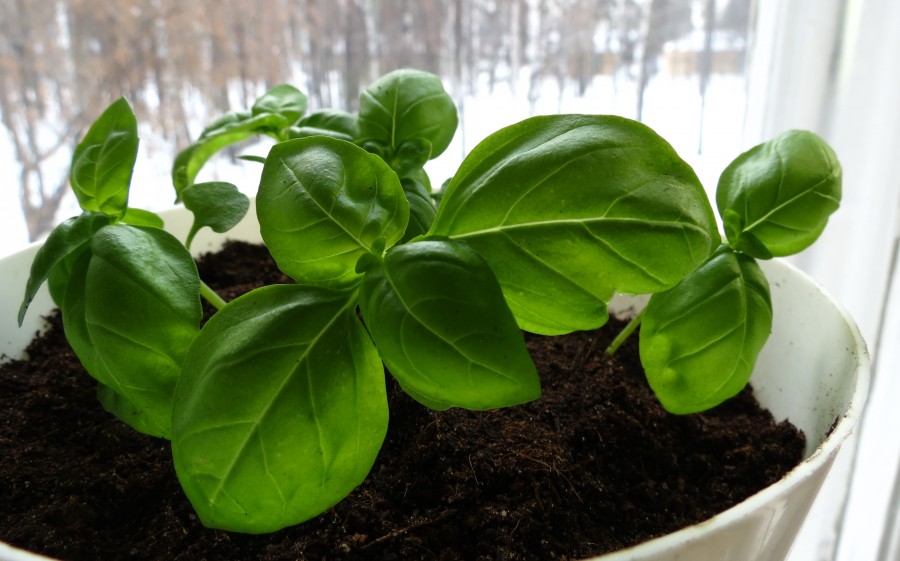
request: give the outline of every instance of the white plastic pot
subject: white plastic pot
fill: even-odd
[[[595,558],[589,561],[779,561],[785,558],[799,528],[838,451],[860,418],[869,382],[868,352],[857,328],[843,310],[811,280],[787,263],[775,260],[762,264],[771,285],[774,314],[773,332],[758,361],[752,380],[759,401],[779,419],[788,419],[807,435],[806,459],[781,480],[726,511],[706,521],[628,549]],[[35,250],[36,245],[0,261],[0,282],[8,298],[0,301],[0,352],[13,357],[20,356],[35,332],[42,327],[40,317],[53,306],[45,289],[35,300],[21,329],[16,326],[16,315]],[[183,239],[190,225],[188,212],[178,209],[164,213],[168,229]],[[253,208],[246,219],[227,236],[248,241],[260,240]],[[0,561],[31,561],[48,559],[0,543]],[[225,238],[205,230],[193,243],[197,253],[217,249]],[[613,303],[620,311],[634,306],[635,301],[621,300]]]

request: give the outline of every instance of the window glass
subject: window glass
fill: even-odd
[[[67,166],[76,141],[105,106],[122,94],[134,105],[140,123],[141,147],[134,178],[131,204],[155,210],[170,205],[173,199],[168,176],[173,154],[195,137],[206,123],[227,110],[248,108],[257,95],[279,82],[290,82],[309,94],[311,108],[355,108],[360,90],[379,75],[399,67],[415,67],[439,74],[458,103],[463,125],[449,150],[428,168],[436,185],[451,175],[467,152],[489,132],[534,114],[565,112],[613,113],[642,120],[664,135],[697,170],[707,187],[713,189],[719,170],[738,152],[745,111],[745,69],[751,24],[751,0],[311,0],[153,0],[29,2],[0,0],[0,168],[9,172],[0,193],[5,227],[3,254],[45,234],[57,222],[79,211],[67,187]],[[203,174],[236,182],[247,192],[254,191],[258,166],[235,159],[241,153],[265,155],[266,145],[247,144],[230,151]]]

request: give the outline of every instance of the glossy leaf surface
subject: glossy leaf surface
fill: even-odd
[[[296,285],[276,285],[255,290],[229,303],[207,323],[188,354],[182,379],[178,385],[174,415],[173,454],[178,477],[205,526],[252,533],[271,532],[320,514],[355,488],[367,475],[385,437],[388,415],[383,365],[355,312],[355,295]]]
[[[262,237],[281,270],[299,282],[338,286],[345,286],[358,280],[355,264],[363,254],[369,253],[376,244],[385,243],[389,247],[401,239],[409,219],[409,206],[397,176],[381,159],[350,143],[328,137],[320,136],[284,142],[273,147],[264,166],[256,204]]]
[[[18,315],[18,322],[21,326],[28,308],[41,286],[50,276],[55,269],[67,267],[66,262],[70,262],[90,246],[90,240],[97,231],[111,222],[111,218],[104,214],[87,212],[75,217],[71,218],[58,225],[49,235],[47,239],[37,252],[31,266],[30,274],[26,285],[25,294]],[[63,298],[58,290],[51,289],[51,294],[58,306]]]
[[[640,356],[650,385],[668,411],[679,414],[699,412],[713,407],[738,393],[748,382],[758,355],[771,331],[772,313],[768,282],[753,258],[722,246],[710,260],[672,289],[652,296],[645,311],[640,332]]]
[[[466,241],[487,260],[497,276],[521,328],[546,335],[598,327],[606,321],[606,303],[616,290],[627,293],[653,293],[670,288],[704,261],[719,242],[714,216],[704,191],[692,169],[654,131],[634,121],[612,116],[561,115],[531,118],[489,136],[470,153],[446,189],[430,234]]]
[[[385,363],[407,393],[427,406],[437,409],[456,407],[487,409],[523,403],[540,397],[540,383],[533,363],[526,349],[523,337],[504,301],[499,285],[484,260],[464,244],[450,241],[423,241],[396,247],[386,255],[382,267],[372,269],[365,275],[360,294],[360,306],[367,326]]]
[[[447,148],[455,133],[458,123],[456,106],[438,77],[430,73],[408,69],[403,69],[386,74],[371,84],[361,95],[358,121],[359,133],[358,144],[380,155],[394,167],[415,168],[413,160],[418,161],[418,166],[439,155]]]
[[[841,167],[834,152],[820,137],[808,131],[792,130],[753,148],[736,158],[721,175],[716,196],[716,201],[730,244],[737,249],[759,258],[790,255],[801,251],[813,243],[825,228],[828,218],[839,207],[841,196]]]
[[[70,175],[70,183],[82,209],[91,212],[105,213],[115,218],[121,217],[127,206],[130,183],[138,149],[137,121],[130,105],[125,98],[121,98],[108,107],[92,125],[73,153]]]
[[[251,109],[252,115],[256,116],[268,114],[280,116],[280,122],[267,132],[279,138],[282,130],[296,123],[306,111],[308,103],[306,95],[290,84],[281,84],[273,87],[255,101]]]
[[[93,236],[90,250],[73,270],[62,308],[66,334],[73,349],[91,375],[127,400],[143,418],[142,427],[154,427],[152,435],[169,437],[171,428],[171,400],[185,353],[199,330],[201,312],[197,271],[192,257],[178,240],[162,230],[117,224],[103,228]]]

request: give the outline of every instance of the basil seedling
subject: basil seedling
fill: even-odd
[[[57,226],[36,256],[18,319],[44,281],[62,311],[66,334],[87,371],[100,382],[98,394],[103,405],[138,430],[171,439],[175,471],[202,522],[208,526],[249,533],[270,532],[312,518],[342,499],[366,477],[384,440],[388,421],[385,368],[411,397],[431,408],[491,409],[528,402],[540,396],[540,382],[521,330],[550,335],[599,327],[607,321],[607,304],[616,292],[654,294],[627,331],[640,327],[640,351],[650,385],[668,410],[683,414],[712,407],[743,388],[770,330],[772,314],[767,283],[754,259],[799,251],[818,236],[840,197],[840,169],[829,147],[811,133],[792,132],[739,157],[723,174],[717,198],[728,238],[723,244],[712,208],[695,173],[662,138],[643,124],[615,116],[565,115],[534,117],[497,131],[479,144],[436,195],[423,165],[446,149],[458,125],[455,105],[435,75],[403,69],[380,78],[362,93],[358,114],[323,109],[306,115],[306,97],[292,86],[275,86],[246,111],[229,113],[206,128],[198,140],[177,155],[172,173],[176,195],[194,214],[194,223],[184,244],[165,232],[155,214],[126,207],[137,142],[135,119],[125,99],[115,103],[94,124],[72,159],[72,185],[85,212]],[[255,206],[261,235],[279,268],[296,282],[259,288],[226,303],[201,282],[187,248],[200,227],[224,233],[242,218],[250,204],[233,184],[194,182],[201,168],[219,149],[262,134],[278,141],[265,158],[249,157],[263,165]],[[220,310],[200,329],[200,297],[211,301]]]

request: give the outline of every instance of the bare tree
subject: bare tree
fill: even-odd
[[[658,71],[659,58],[663,51],[664,45],[669,41],[683,36],[692,30],[691,15],[691,0],[651,0],[647,8],[645,19],[645,24],[642,43],[643,47],[639,69],[636,117],[640,121],[643,116],[645,93],[650,80]]]

